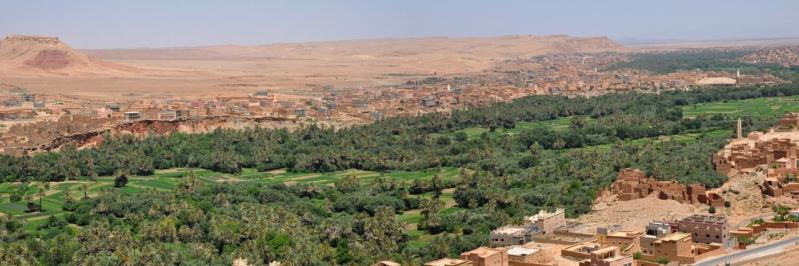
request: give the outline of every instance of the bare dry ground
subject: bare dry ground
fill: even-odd
[[[77,51],[59,41],[45,40],[8,43],[0,43],[0,82],[24,86],[35,92],[49,93],[63,92],[96,97],[117,97],[122,94],[133,92],[149,95],[194,96],[211,96],[249,92],[259,88],[270,88],[283,93],[298,93],[327,85],[355,88],[395,84],[422,77],[475,73],[491,69],[497,62],[505,59],[559,53],[622,51],[622,46],[606,38],[579,38],[562,35],[550,36],[511,36],[476,38],[432,38],[382,39],[246,46],[234,45],[174,48],[94,50]]]
[[[658,199],[654,194],[645,198],[626,201],[615,201],[611,199],[601,199],[596,202],[591,213],[579,217],[577,221],[586,225],[590,228],[605,226],[622,225],[622,230],[637,231],[643,231],[645,226],[650,222],[655,221],[667,221],[681,219],[686,217],[694,213],[703,212],[708,208],[706,206],[685,204],[672,200],[664,200]],[[590,229],[584,233],[593,233]]]

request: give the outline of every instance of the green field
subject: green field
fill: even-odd
[[[664,136],[651,138],[645,138],[626,141],[625,143],[632,144],[643,144],[649,141],[661,142],[662,141],[675,141],[683,143],[696,140],[698,138],[703,134],[707,136],[730,136],[734,133],[729,130],[722,129],[716,130],[708,131],[700,133],[691,133],[675,135]],[[606,150],[611,148],[614,144],[605,144],[603,145],[590,146],[576,149],[587,150]]]
[[[479,138],[483,133],[487,133],[489,137],[495,137],[505,135],[512,135],[517,134],[524,130],[538,128],[548,128],[554,131],[564,131],[568,130],[571,122],[571,117],[563,117],[558,119],[545,121],[531,122],[520,122],[516,123],[516,127],[510,129],[498,128],[492,133],[488,128],[480,127],[471,127],[460,130],[453,133],[462,132],[466,133],[469,140]],[[592,119],[588,119],[589,122]]]
[[[702,114],[717,114],[740,115],[750,115],[756,117],[780,117],[787,112],[799,112],[799,96],[792,96],[790,97],[782,97],[760,98],[722,102],[706,103],[683,107],[683,116],[692,118]]]
[[[406,223],[406,228],[409,239],[408,245],[415,247],[422,247],[434,236],[426,231],[421,231],[416,227],[422,220],[421,209],[412,209],[404,212],[396,218]],[[444,202],[444,209],[442,209],[440,215],[459,211],[464,209],[462,209],[456,206],[453,196],[454,189],[446,189],[442,191],[439,199]],[[432,193],[426,193],[421,196],[427,198],[432,198]]]
[[[193,172],[199,181],[208,184],[227,182],[256,182],[266,184],[282,183],[287,184],[300,184],[333,185],[337,180],[349,176],[355,176],[360,179],[362,185],[369,185],[370,181],[382,175],[387,178],[410,181],[417,179],[430,179],[437,174],[444,181],[454,181],[458,175],[458,168],[445,167],[438,169],[430,169],[423,171],[398,171],[385,173],[357,170],[350,170],[327,173],[297,173],[280,170],[265,172],[259,172],[254,169],[244,168],[241,173],[234,175],[221,173],[203,169],[190,169],[182,168],[159,170],[150,176],[131,176],[126,187],[113,189],[114,177],[108,176],[100,177],[95,181],[89,181],[85,176],[78,180],[63,182],[51,182],[42,199],[43,212],[27,213],[27,204],[25,199],[15,202],[10,202],[10,196],[23,184],[17,183],[0,183],[0,215],[13,215],[15,218],[26,222],[26,228],[33,230],[40,224],[45,222],[50,215],[63,216],[66,212],[62,210],[67,194],[73,199],[77,200],[84,196],[83,184],[86,184],[86,196],[95,198],[100,192],[113,190],[117,193],[137,193],[148,190],[171,191]],[[29,186],[28,193],[30,201],[38,204],[39,200],[38,191],[46,185],[40,182],[31,182]],[[447,195],[442,195],[448,206],[453,205],[451,192]]]

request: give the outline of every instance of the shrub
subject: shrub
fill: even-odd
[[[127,179],[126,175],[122,174],[115,178],[114,183],[114,187],[118,188],[125,187],[128,182],[128,177]]]

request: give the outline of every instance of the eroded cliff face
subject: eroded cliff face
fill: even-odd
[[[58,121],[14,126],[7,132],[3,134],[2,153],[18,155],[29,153],[57,150],[66,145],[72,144],[80,148],[91,148],[103,142],[107,136],[133,135],[139,137],[154,135],[169,135],[176,132],[195,134],[210,132],[217,129],[242,129],[250,127],[273,128],[284,128],[293,129],[310,122],[294,119],[267,117],[242,118],[238,117],[218,117],[199,119],[168,121],[152,120],[144,120],[118,124],[114,124],[107,121],[95,121],[95,123],[89,124],[78,118],[63,118]]]
[[[126,73],[135,70],[131,67],[104,61],[94,58],[72,48],[56,37],[40,36],[12,35],[0,40],[0,68],[5,72],[20,76],[42,75],[71,76],[94,74]]]

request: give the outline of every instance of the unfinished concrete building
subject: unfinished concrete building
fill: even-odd
[[[538,214],[532,216],[528,216],[524,218],[524,226],[530,227],[534,226],[538,228],[542,233],[546,235],[550,235],[554,234],[555,230],[566,225],[565,212],[563,208],[559,208],[552,212],[548,212],[544,210],[540,210]]]
[[[541,232],[537,226],[523,225],[524,226],[512,225],[508,225],[495,229],[490,232],[490,246],[494,247],[498,247],[516,245],[521,245],[533,241],[536,235],[541,234]]]
[[[730,226],[726,217],[712,215],[694,214],[677,222],[678,226],[678,231],[692,234],[694,241],[700,243],[717,243],[728,247],[732,246],[731,240],[729,236]]]

